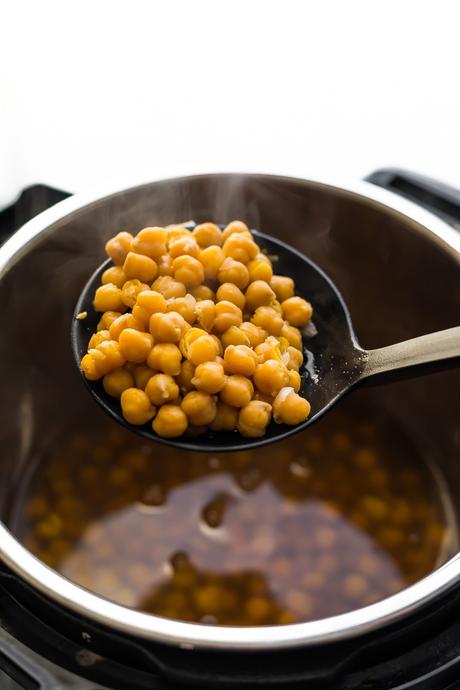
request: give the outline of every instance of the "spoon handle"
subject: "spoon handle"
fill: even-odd
[[[361,376],[363,378],[377,374],[421,364],[460,357],[460,326],[429,334],[379,349],[370,350],[365,352],[365,361]]]

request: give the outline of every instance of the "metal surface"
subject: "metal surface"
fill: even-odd
[[[221,223],[238,216],[267,233],[281,238],[320,264],[338,286],[349,305],[360,341],[370,348],[456,325],[459,311],[460,239],[453,229],[413,204],[365,183],[343,186],[260,175],[211,175],[165,181],[101,194],[82,195],[66,200],[33,219],[0,249],[0,298],[4,307],[4,329],[0,342],[0,410],[2,415],[0,480],[3,515],[8,516],[8,502],[25,473],[49,441],[53,425],[62,428],[89,402],[73,366],[66,342],[73,306],[88,274],[101,262],[99,248],[110,235],[122,228],[139,228],[153,222],[164,224],[193,217],[198,222],[211,218]],[[457,556],[423,580],[384,601],[353,612],[323,620],[279,627],[231,628],[184,623],[144,614],[109,602],[77,586],[40,563],[1,524],[0,529],[0,554],[12,570],[52,599],[96,621],[130,634],[188,648],[253,649],[285,648],[336,641],[366,633],[404,617],[457,583],[460,576],[460,561]],[[452,488],[460,487],[458,410],[460,383],[457,371],[384,387],[388,406],[403,401],[408,423],[415,428],[432,461],[438,463]],[[430,437],[423,436],[425,420],[430,419]],[[53,337],[41,337],[48,330]]]

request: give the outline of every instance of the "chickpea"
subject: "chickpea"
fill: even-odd
[[[122,301],[126,306],[131,308],[135,305],[137,297],[143,290],[149,290],[149,285],[142,282],[137,279],[132,279],[125,282],[122,288]]]
[[[303,362],[303,355],[301,351],[289,345],[284,356],[283,354],[283,359],[288,369],[292,369],[298,372]]]
[[[168,311],[174,311],[178,313],[182,316],[184,320],[191,324],[195,321],[196,315],[196,300],[192,295],[188,294],[183,297],[172,298],[169,302],[167,308]]]
[[[115,311],[109,310],[104,313],[101,318],[97,325],[97,331],[108,330],[115,319],[122,315],[120,311]]]
[[[218,289],[216,295],[218,301],[228,301],[236,305],[239,309],[243,310],[246,302],[246,299],[242,291],[235,285],[231,283],[223,283]]]
[[[294,296],[294,281],[290,277],[278,275],[273,275],[270,281],[270,286],[276,295],[277,300],[281,302]]]
[[[164,276],[159,276],[155,281],[152,285],[152,290],[156,291],[162,294],[166,300],[172,298],[185,296],[187,291],[185,285],[172,277],[168,275]]]
[[[172,343],[179,342],[187,328],[187,324],[183,317],[176,312],[172,311],[165,314],[161,313],[155,313],[151,315],[149,322],[149,329],[156,342],[167,342]]]
[[[134,386],[134,378],[132,374],[122,366],[113,370],[103,377],[103,386],[105,391],[111,396],[119,399],[123,391]]]
[[[89,352],[84,355],[80,363],[81,368],[84,375],[87,380],[94,381],[99,379],[104,375],[100,372],[97,360],[94,355]],[[91,352],[96,352],[96,348],[92,348]]]
[[[271,418],[271,411],[272,407],[269,403],[258,400],[251,400],[248,404],[241,408],[238,418],[238,430],[243,436],[256,438],[264,435]]]
[[[146,423],[154,417],[156,410],[152,405],[146,393],[136,388],[128,388],[122,392],[120,399],[123,417],[131,424],[138,425],[142,425]]]
[[[109,330],[100,330],[93,334],[90,339],[88,345],[88,350],[91,349],[96,348],[97,345],[105,340],[112,340],[116,339],[111,336]]]
[[[239,375],[232,375],[227,377],[225,384],[220,393],[220,397],[221,401],[233,407],[241,408],[248,404],[253,397],[254,389],[251,381],[243,376]]]
[[[269,333],[264,329],[248,321],[244,321],[241,325],[240,328],[247,336],[249,340],[249,345],[254,348],[258,345],[265,341]]]
[[[204,271],[203,266],[199,260],[191,256],[184,255],[178,257],[173,260],[173,270],[175,279],[183,283],[187,287],[195,287],[201,284],[204,280]]]
[[[226,379],[223,366],[220,363],[209,361],[201,363],[197,366],[191,382],[197,390],[205,392],[209,394],[216,394],[223,388]]]
[[[165,313],[168,309],[168,304],[166,299],[163,294],[154,290],[145,290],[138,294],[136,302],[138,306],[144,309],[150,315],[154,313]]]
[[[120,332],[118,341],[120,350],[127,361],[138,363],[144,362],[147,358],[153,346],[153,338],[151,334],[139,331],[132,328],[126,328]]]
[[[202,263],[206,279],[211,280],[217,278],[219,270],[225,259],[225,256],[220,246],[211,245],[201,251],[200,258],[200,262]]]
[[[126,307],[122,299],[122,291],[112,283],[108,283],[100,286],[96,290],[93,304],[95,310],[100,312],[113,311],[123,312],[126,311]]]
[[[249,233],[248,226],[243,222],[238,220],[234,220],[227,224],[222,233],[222,237],[224,241],[234,233]]]
[[[287,386],[289,379],[288,371],[284,365],[279,361],[274,359],[270,359],[258,365],[257,364],[254,375],[254,383],[259,391],[268,395],[276,395],[283,387]]]
[[[270,283],[273,273],[272,265],[269,258],[260,252],[252,261],[247,264],[250,279],[251,283],[260,280]]]
[[[173,268],[172,261],[173,263],[172,257],[168,254],[164,254],[159,258],[157,262],[158,272],[157,276],[173,276]]]
[[[215,316],[214,329],[217,333],[221,333],[225,331],[233,325],[236,326],[240,326],[242,322],[242,310],[229,301],[224,300],[217,303],[215,307]]]
[[[217,276],[218,279],[221,284],[227,282],[232,283],[241,289],[245,289],[249,282],[249,274],[248,270],[244,264],[229,257],[227,257],[222,264],[219,269]]]
[[[109,328],[110,339],[114,340],[118,340],[121,333],[125,328],[129,328],[141,331],[143,331],[143,325],[136,320],[132,314],[126,313],[116,318],[112,323]]]
[[[254,351],[249,347],[245,345],[229,345],[226,349],[224,355],[225,371],[231,374],[238,374],[249,377],[253,375],[255,371],[257,360]]]
[[[188,255],[198,259],[200,255],[200,248],[195,238],[189,233],[188,236],[179,237],[169,243],[169,254],[174,259],[178,257]]]
[[[299,350],[302,350],[302,336],[300,330],[294,326],[290,326],[286,321],[281,330],[281,336],[285,338],[289,343],[292,346]]]
[[[146,365],[139,365],[134,368],[133,373],[135,384],[137,388],[144,390],[150,378],[158,372]]]
[[[166,254],[167,232],[165,228],[159,227],[146,227],[138,232],[131,244],[131,250],[139,254],[144,255],[155,260],[159,259],[162,255]]]
[[[179,388],[172,376],[163,373],[159,373],[151,377],[148,381],[145,388],[145,392],[152,404],[159,406],[176,400],[179,395]]]
[[[257,308],[251,320],[253,324],[266,330],[270,334],[274,336],[279,336],[284,325],[284,321],[281,315],[274,309],[268,306],[262,306]]]
[[[155,261],[149,257],[129,251],[123,265],[123,270],[128,280],[129,279],[137,278],[143,282],[151,282],[157,274],[157,265]]]
[[[129,232],[120,232],[106,243],[105,250],[108,255],[116,266],[121,266],[124,262],[127,254],[130,250],[133,237]]]
[[[123,285],[126,281],[126,277],[121,266],[114,266],[107,269],[103,272],[101,280],[102,284],[107,284],[111,283],[115,285],[121,289]]]
[[[221,341],[224,349],[231,345],[243,345],[248,346],[250,345],[250,341],[248,337],[244,331],[240,327],[232,326],[224,332],[221,336]]]
[[[190,327],[185,333],[181,339],[179,345],[181,351],[184,357],[187,358],[189,357],[189,348],[192,343],[200,337],[208,334],[204,329],[195,327]]]
[[[182,355],[177,345],[170,343],[159,343],[154,345],[147,358],[147,365],[152,369],[162,372],[171,376],[175,376],[179,374],[181,370],[181,365]]]
[[[210,429],[214,431],[233,431],[236,429],[238,418],[238,408],[230,406],[223,402],[219,401],[217,404],[217,410],[216,415],[213,421],[210,425]]]
[[[259,252],[259,248],[252,238],[252,237],[242,233],[232,233],[224,242],[223,247],[223,251],[226,257],[230,257],[246,265],[250,260],[254,259]]]
[[[256,346],[254,351],[257,357],[258,363],[262,363],[268,360],[272,359],[277,360],[281,362],[283,361],[280,348],[280,344],[278,340],[272,336],[268,336],[266,340],[261,344]]]
[[[101,377],[114,369],[123,366],[126,360],[120,350],[118,342],[113,340],[106,340],[97,344],[96,348],[89,350],[89,354],[97,361],[96,365]]]
[[[200,285],[190,289],[190,293],[194,296],[197,302],[200,301],[210,300],[213,301],[215,300],[215,295],[212,289],[205,285]]]
[[[191,234],[189,230],[182,224],[170,224],[166,228],[168,235],[168,242],[172,242],[181,237],[189,237]]]
[[[202,336],[201,336],[189,344],[188,349],[188,357],[192,362],[196,366],[202,363],[215,360],[216,355],[220,352],[213,336],[207,334]]]
[[[132,309],[132,315],[138,325],[139,323],[141,327],[140,330],[148,331],[148,325],[151,314],[148,310],[142,307],[137,304],[136,303]]]
[[[190,423],[196,426],[209,425],[214,419],[216,415],[216,399],[207,393],[200,391],[191,391],[184,397],[181,404],[181,408],[185,413]]]
[[[301,385],[301,377],[299,373],[299,372],[294,369],[289,369],[288,372],[289,379],[288,384],[288,386],[292,387],[296,393],[298,393],[300,389]]]
[[[152,427],[154,431],[158,436],[166,438],[172,438],[180,436],[186,431],[188,423],[186,415],[178,405],[173,405],[167,404],[161,406],[156,417],[152,423]]]
[[[276,422],[291,425],[295,425],[299,424],[307,419],[310,413],[311,407],[308,401],[300,396],[290,387],[283,387],[278,393],[273,403],[273,417]]]
[[[255,311],[258,307],[265,306],[269,306],[275,298],[275,293],[265,281],[258,280],[249,284],[245,294],[247,307],[251,311]]]
[[[313,311],[310,303],[299,297],[292,297],[283,301],[281,305],[283,309],[284,318],[288,321],[291,326],[302,327],[308,323],[312,316]]]
[[[176,381],[179,386],[182,393],[186,393],[194,389],[194,384],[192,383],[195,373],[195,367],[190,360],[183,360],[181,366],[180,373],[176,376]]]
[[[196,319],[201,328],[208,332],[210,332],[214,326],[215,318],[215,303],[211,300],[204,299],[197,303],[195,309],[196,315]]]
[[[221,246],[223,241],[222,232],[218,226],[213,223],[208,222],[197,225],[192,232],[193,235],[199,246],[204,249],[212,245]]]

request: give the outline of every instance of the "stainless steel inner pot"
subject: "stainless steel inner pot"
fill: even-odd
[[[0,303],[3,307],[0,340],[0,450],[0,509],[4,523],[0,525],[0,555],[12,570],[51,598],[84,615],[122,631],[188,648],[277,648],[325,642],[358,635],[401,618],[458,582],[460,571],[458,555],[423,580],[385,600],[362,609],[323,620],[279,627],[229,628],[185,623],[156,617],[119,606],[78,587],[45,566],[19,544],[5,526],[22,480],[56,432],[74,421],[85,407],[92,406],[93,415],[103,415],[86,391],[73,365],[69,342],[70,319],[78,295],[87,278],[102,259],[104,242],[118,230],[189,220],[225,223],[236,217],[295,246],[319,264],[337,284],[349,306],[359,340],[368,349],[459,324],[460,307],[460,238],[453,229],[413,204],[364,182],[346,186],[272,176],[225,174],[179,178],[95,194],[73,196],[31,220],[0,249]],[[456,512],[460,507],[460,419],[460,370],[451,370],[366,390],[359,395],[378,396],[383,409],[397,410],[431,462],[446,480]]]

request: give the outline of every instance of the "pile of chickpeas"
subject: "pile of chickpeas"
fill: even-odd
[[[271,260],[261,250],[245,223],[235,220],[222,229],[210,222],[198,225],[191,231],[182,225],[143,228],[134,238],[129,232],[121,232],[107,242],[106,250],[114,265],[103,273],[102,284],[95,292],[94,307],[102,316],[80,365],[88,380],[102,379],[105,392],[120,400],[122,413],[127,422],[134,425],[150,424],[159,437],[172,438],[186,434],[197,435],[209,429],[216,432],[237,430],[245,437],[262,437],[270,422],[298,425],[309,417],[310,405],[299,393],[301,382],[299,371],[303,361],[301,328],[307,325],[312,315],[312,304],[295,294],[295,282],[288,276],[274,275]]]

